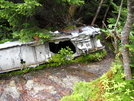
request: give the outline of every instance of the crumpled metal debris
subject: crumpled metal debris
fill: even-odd
[[[101,34],[100,29],[101,28],[96,28],[92,26],[84,26],[86,27],[81,27],[74,29],[69,29],[71,30],[67,32],[61,31],[63,32],[57,31],[51,32],[53,33],[60,36],[64,33],[65,36],[64,37],[54,38],[55,43],[59,43],[59,41],[62,41],[58,39],[65,39],[65,38],[69,40],[71,40],[71,41],[76,47],[82,51],[82,53],[87,53],[91,52],[89,51],[94,49],[95,52],[99,47],[100,49],[105,47],[100,43],[100,40],[96,38],[96,36]]]
[[[67,32],[61,31],[63,32],[58,31],[52,32],[50,33],[56,34],[55,37],[54,37],[47,42],[41,43],[37,43],[34,41],[25,43],[21,43],[18,41],[11,42],[7,42],[2,44],[0,44],[0,73],[4,72],[11,71],[24,68],[25,67],[29,67],[32,65],[37,65],[48,61],[48,59],[55,55],[50,49],[50,45],[49,44],[50,42],[54,42],[56,45],[60,43],[58,42],[63,42],[68,41],[72,43],[72,45],[74,45],[76,52],[74,53],[74,57],[79,56],[83,53],[89,53],[94,52],[98,50],[104,49],[104,47],[100,42],[100,41],[96,36],[101,34],[99,28],[95,28],[91,26],[84,26],[86,27],[81,27],[74,29],[72,29]],[[69,43],[65,44],[68,45],[68,44]]]

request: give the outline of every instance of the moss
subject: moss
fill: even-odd
[[[105,50],[101,50],[101,51],[96,52],[85,55],[81,56],[78,57],[73,60],[74,63],[81,63],[88,64],[89,62],[96,61],[101,61],[102,60],[105,55],[106,57],[106,53],[107,54]]]

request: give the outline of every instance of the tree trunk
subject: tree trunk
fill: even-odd
[[[132,77],[130,65],[129,50],[129,48],[124,45],[129,44],[129,36],[132,26],[134,22],[134,0],[128,0],[127,3],[128,13],[126,22],[121,34],[122,36],[121,40],[122,48],[123,63],[124,68],[124,72],[126,75],[126,77],[124,78],[128,79],[132,79]]]
[[[99,13],[104,0],[101,0],[101,1],[96,12],[96,14],[91,24],[91,25],[95,25],[94,24],[97,18]]]

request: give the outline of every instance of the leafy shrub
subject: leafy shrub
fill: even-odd
[[[124,74],[123,70],[122,65],[119,61],[115,61],[112,66],[110,71],[104,74],[99,78],[91,82],[77,82],[74,87],[74,91],[73,91],[72,95],[63,97],[61,100],[62,101],[94,101],[133,101],[134,99],[134,80],[124,80],[125,75]]]
[[[4,19],[5,22],[3,23],[7,24],[8,22],[8,25],[4,26],[1,27],[7,30],[3,31],[5,32],[10,29],[10,34],[8,32],[8,35],[12,35],[14,36],[12,37],[17,38],[19,39],[20,37],[21,41],[25,42],[30,40],[32,36],[31,34],[34,34],[36,31],[34,33],[33,29],[32,30],[32,32],[29,28],[34,28],[36,25],[37,27],[35,20],[33,16],[35,13],[37,7],[42,5],[35,0],[31,1],[33,0],[24,0],[24,2],[22,3],[15,3],[11,1],[3,0],[1,0],[0,3],[0,19]],[[14,33],[12,34],[11,34],[12,31]],[[10,38],[8,37],[6,36],[6,38]]]
[[[59,64],[60,65],[70,64],[72,59],[74,58],[73,53],[73,51],[71,50],[72,49],[67,46],[66,48],[61,48],[61,49],[58,53],[51,57],[53,58],[48,61],[50,62],[54,62]]]
[[[101,61],[102,60],[105,55],[106,57],[106,52],[107,51],[103,50],[97,52],[91,53],[84,55],[84,54],[81,56],[74,58],[73,53],[73,51],[68,47],[64,48],[63,48],[58,52],[59,53],[54,55],[54,56],[51,57],[53,58],[48,61],[51,62],[55,62],[60,64],[75,63],[82,63],[87,64],[92,61]]]
[[[41,29],[37,27],[33,27],[29,28],[26,28],[18,31],[14,31],[13,33],[13,37],[16,38],[17,38],[21,41],[19,42],[28,42],[34,40],[34,36],[38,36],[40,40],[38,41],[40,42],[44,42],[51,38],[52,38],[53,34],[54,33],[50,33],[49,31]]]

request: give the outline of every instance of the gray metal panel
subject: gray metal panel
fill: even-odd
[[[2,50],[0,50],[0,66],[1,70],[4,70],[13,68],[17,67],[21,67],[19,53],[20,55],[20,47],[11,47],[13,48],[9,48]]]
[[[35,55],[33,51],[33,47],[31,46],[25,45],[27,46],[21,46],[21,53],[20,51],[21,55],[21,59],[24,59],[22,60],[26,62],[25,65],[27,66],[31,64],[35,64],[36,63],[36,59]]]
[[[40,62],[42,62],[46,60],[46,54],[47,54],[45,50],[46,50],[45,46],[43,45],[45,44],[41,45],[35,46],[36,56],[37,56],[37,60],[38,64]]]
[[[50,58],[55,54],[51,52],[49,46],[49,42],[45,42],[44,45],[45,47],[46,59]]]

